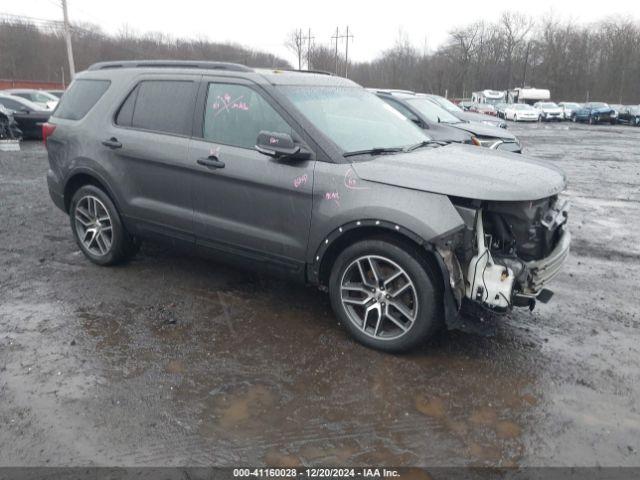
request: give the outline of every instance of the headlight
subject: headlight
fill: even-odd
[[[501,139],[493,137],[474,137],[474,144],[492,149],[497,147],[500,143],[504,143]]]

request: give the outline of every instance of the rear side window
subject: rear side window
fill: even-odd
[[[80,79],[74,81],[61,100],[53,115],[58,118],[73,120],[78,120],[83,118],[104,94],[110,85],[110,81],[104,80],[84,80]]]
[[[181,135],[190,135],[195,101],[196,83],[191,81],[154,81],[142,81],[127,98],[121,108],[116,118],[116,124],[148,130]]]

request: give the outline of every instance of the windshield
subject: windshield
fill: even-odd
[[[517,110],[531,110],[534,108],[527,104],[515,104],[513,108]]]
[[[587,105],[590,107],[593,108],[608,108],[608,104],[601,102],[594,102]]]
[[[436,123],[440,122],[445,123],[460,123],[461,121],[446,110],[445,109],[423,97],[408,98],[405,100],[409,103],[417,110],[428,120]]]
[[[427,97],[432,100],[448,111],[453,112],[459,113],[464,111],[461,108],[450,101],[442,97],[437,96],[433,96],[431,97]]]
[[[282,86],[282,92],[310,122],[345,152],[351,152],[376,148],[395,148],[411,146],[429,139],[422,130],[396,110],[375,95],[359,87]]]
[[[539,107],[544,108],[556,108],[558,107],[555,103],[551,102],[547,102],[545,103],[541,103],[540,102]]]
[[[565,108],[574,109],[580,108],[579,104],[575,103],[564,103],[563,105]]]

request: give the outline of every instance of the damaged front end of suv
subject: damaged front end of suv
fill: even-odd
[[[452,197],[452,201],[464,222],[464,228],[451,237],[437,244],[436,248],[448,270],[451,296],[458,310],[467,302],[474,302],[494,312],[503,313],[514,307],[528,307],[533,310],[537,300],[546,304],[554,293],[545,287],[561,270],[562,265],[569,255],[570,235],[567,226],[569,203],[556,195],[542,199],[527,201],[483,201]],[[452,324],[449,308],[447,323]]]

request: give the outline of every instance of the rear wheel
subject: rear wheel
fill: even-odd
[[[437,286],[437,277],[417,249],[384,239],[376,239],[358,242],[344,250],[338,257],[333,266],[329,283],[329,291],[333,310],[355,339],[366,346],[389,352],[401,352],[415,347],[433,335],[441,324],[441,294]]]
[[[119,263],[134,255],[140,244],[127,233],[122,223],[117,209],[107,194],[99,188],[93,185],[87,185],[80,188],[73,196],[70,207],[70,218],[71,228],[78,245],[86,257],[94,263],[101,265],[111,265]]]

